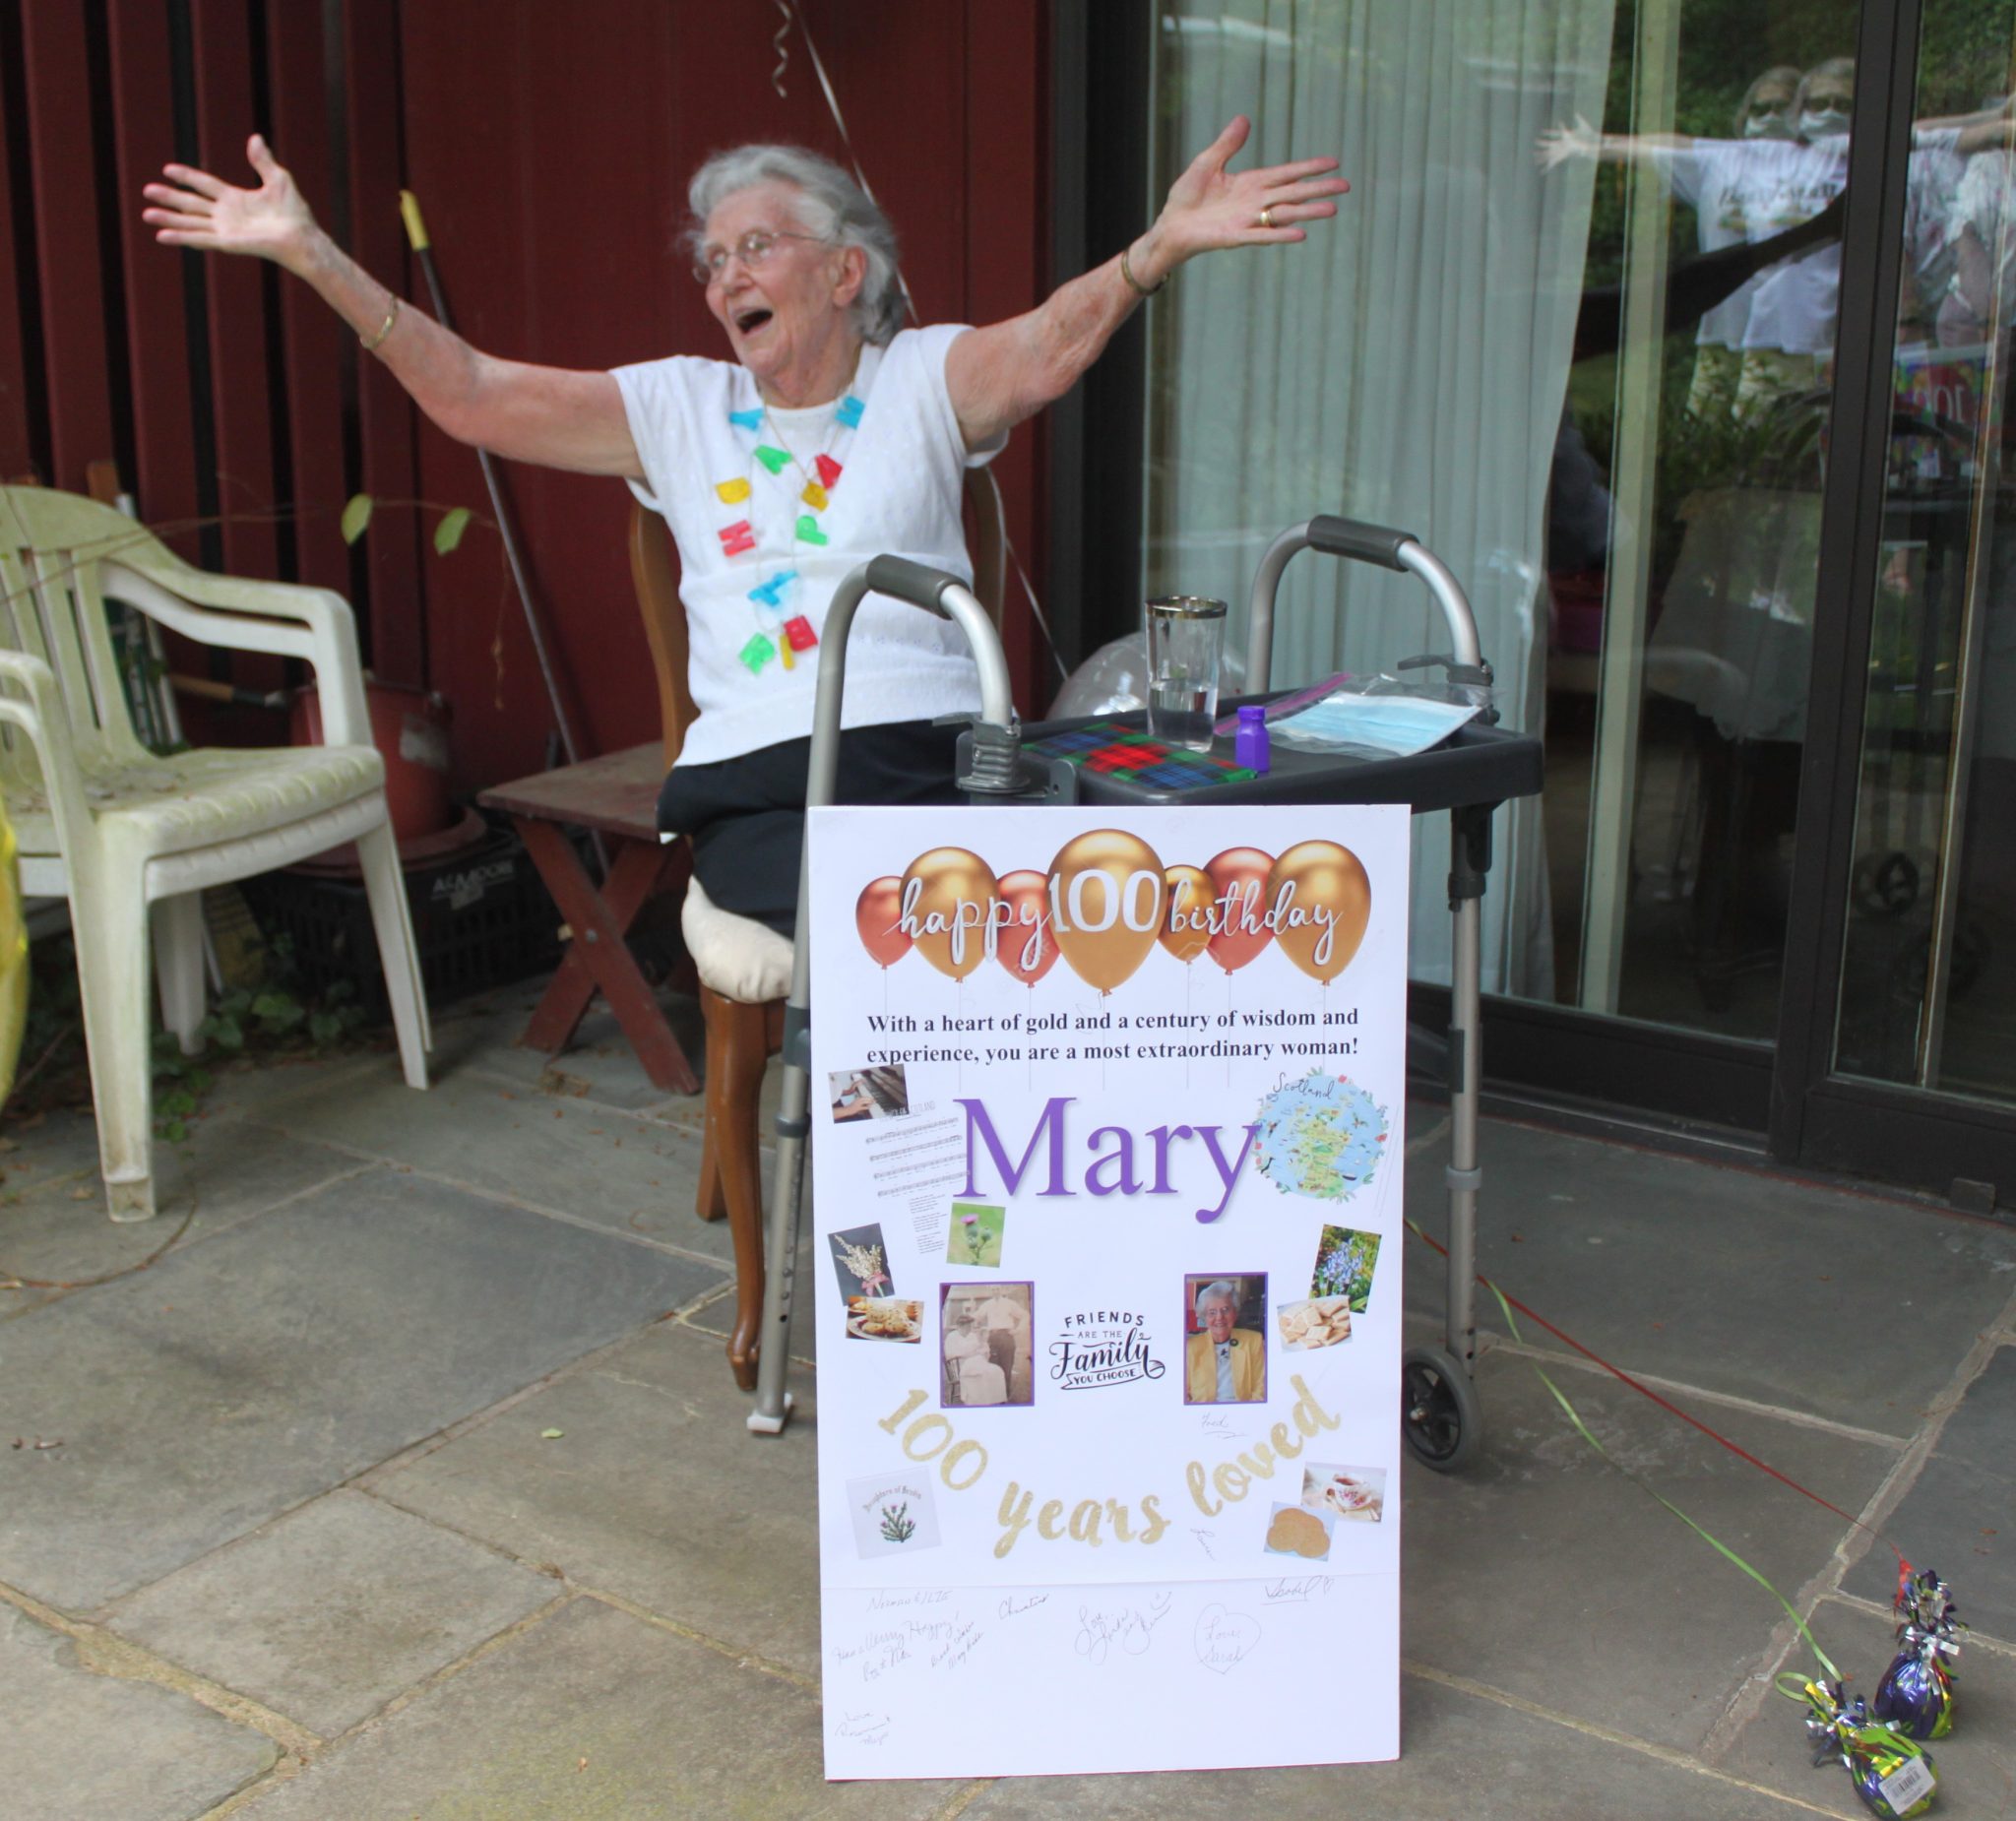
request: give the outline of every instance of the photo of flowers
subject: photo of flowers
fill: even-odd
[[[834,1264],[843,1299],[861,1297],[889,1297],[896,1289],[887,1264],[888,1254],[879,1223],[830,1234]]]
[[[847,1483],[848,1500],[857,1551],[863,1557],[912,1553],[939,1546],[941,1538],[928,1477],[914,1472],[883,1476],[850,1478]]]
[[[1381,1240],[1379,1235],[1345,1227],[1326,1225],[1321,1231],[1309,1293],[1315,1298],[1343,1297],[1353,1313],[1363,1314],[1366,1310]]]
[[[946,1254],[946,1263],[973,1266],[999,1266],[1002,1261],[1002,1241],[1006,1211],[1004,1207],[955,1201],[951,1206]]]

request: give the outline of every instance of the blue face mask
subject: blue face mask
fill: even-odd
[[[1787,109],[1778,108],[1753,113],[1744,121],[1743,136],[1747,139],[1769,139],[1784,140],[1795,137]]]
[[[1846,133],[1850,124],[1850,114],[1844,109],[1831,107],[1820,109],[1810,109],[1803,111],[1800,117],[1800,134],[1807,142]]]

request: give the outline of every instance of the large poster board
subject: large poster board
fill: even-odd
[[[1303,806],[1126,811],[1046,808],[828,809],[811,816],[813,1217],[826,1770],[830,1778],[1050,1774],[1376,1760],[1398,1755],[1401,1258],[1409,813],[1405,808]]]

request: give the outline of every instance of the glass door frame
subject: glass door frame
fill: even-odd
[[[1788,922],[1790,929],[1767,1133],[1771,1155],[1789,1162],[1911,1182],[1986,1212],[1996,1196],[2016,1210],[2016,1109],[1838,1074],[1833,1068],[1854,862],[1866,691],[1887,490],[1895,335],[1904,248],[1908,165],[1917,99],[1922,0],[1861,0],[1832,412],[1816,599],[1841,602],[1832,637],[1814,638]]]
[[[2016,1210],[2016,1109],[1838,1075],[1831,1066],[1850,906],[1865,688],[1879,568],[1909,154],[1918,79],[1922,0],[1860,0],[1849,189],[1813,644],[1779,1023],[1772,1044],[1738,1040],[1532,1001],[1487,998],[1482,1033],[1488,1089],[1705,1139],[1712,1149],[1921,1187],[1986,1213],[1997,1196]],[[1142,461],[1147,380],[1137,319],[1067,405],[1053,408],[1049,429],[1053,581],[1061,636],[1075,659],[1129,627],[1136,612],[1144,514]],[[1054,195],[1084,200],[1056,213],[1052,275],[1059,282],[1109,257],[1149,212],[1150,47],[1161,10],[1147,0],[1053,0]],[[1448,990],[1414,982],[1409,1015],[1433,1028],[1447,1024]]]

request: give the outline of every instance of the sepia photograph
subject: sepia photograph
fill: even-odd
[[[1028,1406],[1034,1403],[1033,1343],[1033,1286],[1028,1283],[946,1284],[941,1290],[942,1402],[948,1407]]]

